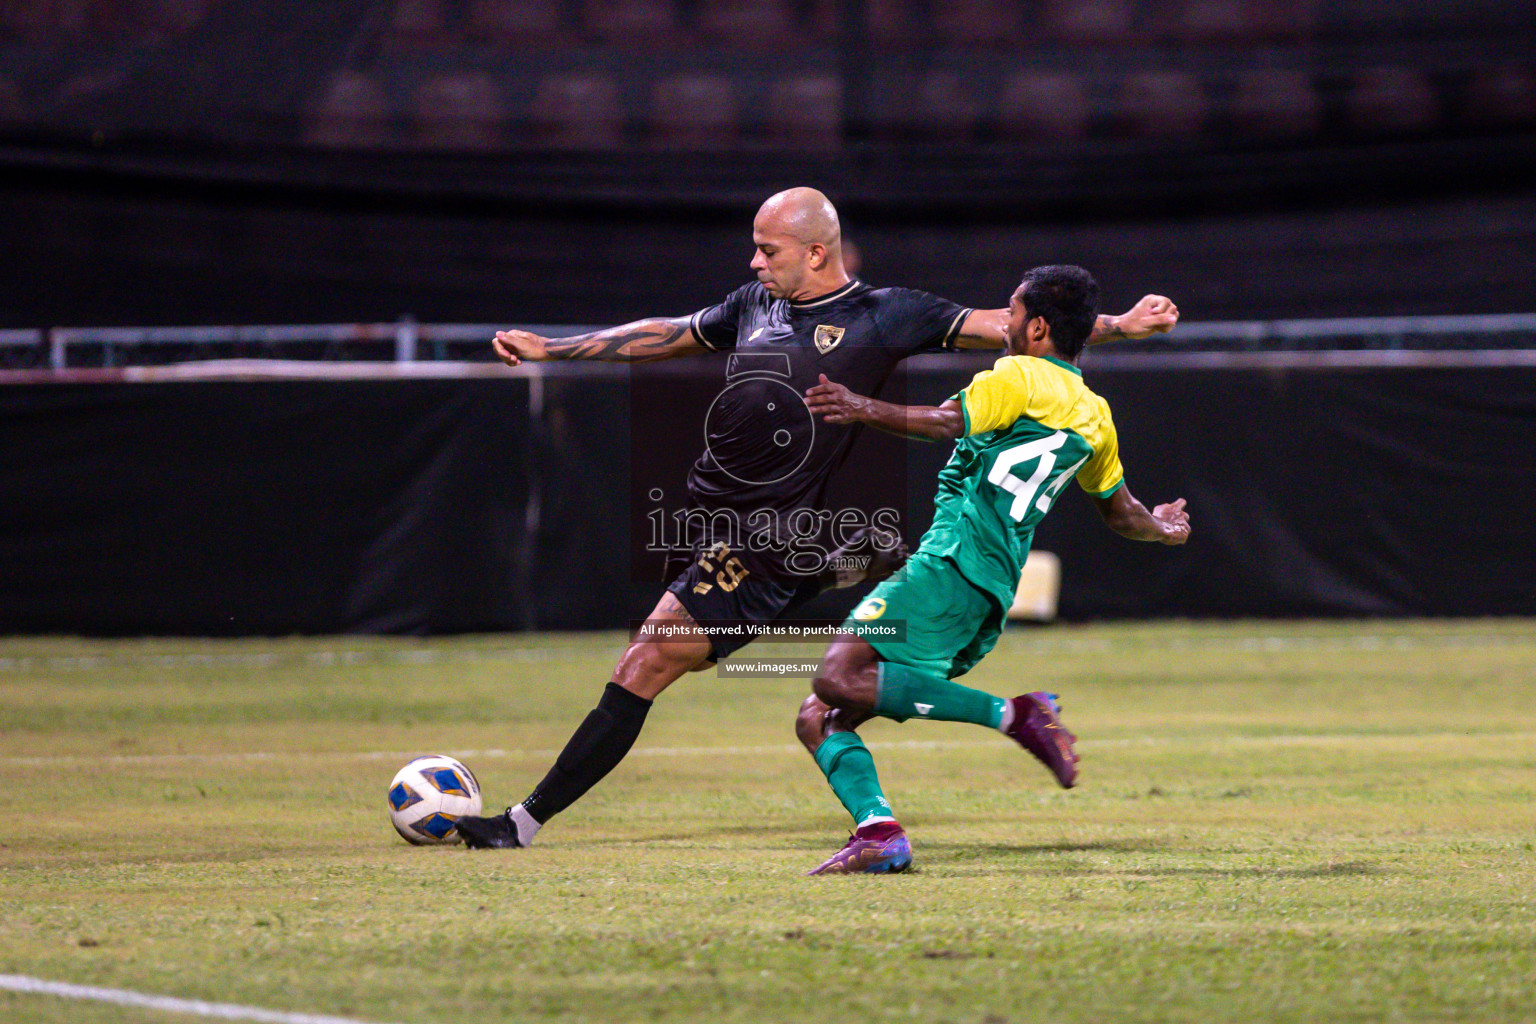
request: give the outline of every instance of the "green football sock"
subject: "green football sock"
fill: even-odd
[[[856,732],[834,732],[821,743],[813,755],[818,766],[827,778],[834,793],[853,817],[857,827],[874,819],[893,819],[892,809],[882,793],[872,755]]]
[[[916,717],[939,721],[963,722],[994,728],[1000,727],[1008,700],[893,662],[883,661],[879,663],[879,679],[875,714],[901,722]]]

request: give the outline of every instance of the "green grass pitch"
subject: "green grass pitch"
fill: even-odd
[[[1084,759],[1080,788],[1065,792],[1006,738],[963,725],[874,722],[865,728],[891,799],[913,839],[917,871],[900,877],[804,878],[846,838],[847,818],[791,732],[806,681],[691,676],[661,698],[632,757],[523,852],[408,847],[385,817],[384,786],[410,754],[460,755],[479,775],[494,809],[524,794],[598,695],[623,640],[615,634],[416,640],[344,638],[247,642],[0,640],[0,973],[371,1021],[853,1021],[1044,1022],[1533,1021],[1536,1008],[1536,624],[1529,621],[1104,625],[1013,630],[967,681],[1000,694],[1045,687],[1060,692]],[[173,1020],[157,1012],[0,991],[0,1019],[9,1023]]]

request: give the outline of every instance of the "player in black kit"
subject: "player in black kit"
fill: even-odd
[[[582,336],[550,340],[524,331],[499,331],[492,345],[503,362],[572,359],[647,361],[726,351],[728,385],[714,403],[706,423],[706,449],[689,472],[688,493],[698,529],[688,565],[673,581],[621,658],[597,706],[579,726],[547,774],[526,799],[499,815],[461,818],[457,829],[468,847],[527,847],[542,824],[574,802],[619,763],[631,747],[656,696],[683,674],[708,667],[751,641],[750,625],[768,623],[817,590],[828,575],[825,558],[806,558],[804,516],[816,518],[830,474],[847,455],[856,430],[813,421],[801,397],[823,374],[861,394],[877,394],[899,361],[918,352],[1005,346],[1008,310],[973,310],[914,289],[871,289],[844,271],[837,212],[823,194],[799,187],[769,197],[754,219],[752,268],[759,279],[734,291],[722,303],[684,318],[645,320]],[[1090,344],[1168,331],[1177,322],[1178,310],[1168,299],[1150,294],[1120,317],[1099,317]],[[883,571],[894,569],[901,559],[887,557]]]

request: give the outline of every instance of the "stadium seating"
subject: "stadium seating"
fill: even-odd
[[[95,0],[58,0],[51,5],[45,3],[34,6],[47,9],[58,29],[69,35],[84,35],[107,30],[112,22],[115,12]]]
[[[1204,44],[1217,43],[1241,43],[1249,41],[1258,34],[1256,4],[1241,0],[1187,0],[1187,2],[1160,10],[1162,15],[1156,28],[1158,36],[1177,40]]]
[[[36,38],[57,35],[72,37],[100,35],[116,40],[123,39],[146,45],[157,45],[193,30],[203,23],[216,0],[18,0],[0,0],[0,40]]]
[[[563,24],[563,3],[559,0],[472,0],[468,11],[467,28],[470,38],[504,45],[524,47],[545,47],[567,45],[573,37]]]
[[[648,127],[648,140],[658,147],[696,150],[726,147],[733,141],[738,129],[738,107],[734,88],[728,77],[712,74],[682,74],[661,79],[653,86]]]
[[[1116,131],[1127,135],[1147,137],[1185,137],[1197,135],[1205,126],[1208,104],[1200,83],[1194,76],[1183,72],[1169,70],[1133,74],[1123,81],[1117,93],[1117,115],[1113,120]]]
[[[411,48],[445,46],[453,41],[447,27],[443,0],[397,0],[390,25],[389,34],[391,42],[403,48]]]
[[[934,4],[932,12],[934,32],[938,39],[949,46],[1016,46],[1025,40],[1019,4],[1001,0],[950,0],[950,2]]]
[[[1503,65],[1482,69],[1473,74],[1467,85],[1462,117],[1464,122],[1475,127],[1536,127],[1536,72],[1530,68]]]
[[[1091,100],[1082,81],[1071,74],[1027,71],[1012,74],[1004,81],[999,102],[999,133],[1004,139],[1014,141],[1062,140],[1077,138],[1087,133],[1093,112]]]
[[[1154,32],[1158,37],[1191,44],[1240,46],[1263,42],[1305,39],[1313,33],[1316,0],[1186,0],[1181,4],[1168,6],[1156,5]]]
[[[1255,33],[1250,42],[1291,41],[1309,41],[1317,37],[1319,10],[1322,0],[1250,0]]]
[[[912,111],[912,125],[918,136],[935,142],[948,143],[969,141],[975,136],[982,109],[973,91],[973,84],[964,74],[948,71],[935,71],[927,74],[920,81]]]
[[[1243,72],[1237,77],[1227,108],[1232,127],[1238,135],[1260,138],[1296,137],[1315,133],[1321,126],[1322,104],[1308,72],[1288,69],[1268,69]]]
[[[618,148],[624,141],[625,116],[616,81],[606,76],[594,73],[549,74],[540,80],[530,108],[530,138],[538,145],[562,149],[601,150]]]
[[[17,125],[25,122],[28,118],[27,106],[17,85],[7,80],[0,80],[0,127]]]
[[[865,28],[870,42],[877,47],[895,49],[912,45],[922,37],[925,31],[922,21],[908,0],[864,0]]]
[[[52,5],[22,0],[0,0],[0,41],[24,40],[41,35],[58,24],[56,14],[52,9]]]
[[[378,39],[359,39],[352,65],[372,77],[344,74],[307,89],[319,98],[291,114],[304,141],[333,148],[406,143],[445,149],[528,145],[597,150],[636,144],[701,151],[766,140],[833,150],[850,139],[899,144],[1063,141],[1095,137],[1296,140],[1342,129],[1363,138],[1411,135],[1442,128],[1463,132],[1512,131],[1536,124],[1536,71],[1526,63],[1511,8],[1389,4],[1374,0],[1324,7],[1319,0],[1062,0],[867,0],[851,6],[840,0],[391,0],[379,6]],[[132,77],[134,63],[117,58],[87,67],[71,59],[72,47],[155,47],[198,29],[225,0],[0,0],[0,45],[15,57],[0,70],[50,100],[75,101],[109,94]],[[1414,30],[1424,26],[1487,45],[1490,67],[1476,67],[1478,50],[1419,52]],[[1373,26],[1396,47],[1378,66],[1349,49],[1363,42],[1388,53],[1364,32]],[[41,88],[16,68],[46,67],[57,47],[64,79]],[[850,30],[853,44],[878,51],[868,66],[843,65]],[[858,100],[845,117],[845,88]],[[519,58],[495,64],[505,49]],[[665,61],[636,60],[657,52]]]
[[[791,0],[699,0],[695,10],[696,24],[699,32],[709,43],[744,48],[781,46],[795,38],[801,29]]]
[[[380,83],[367,75],[353,71],[341,71],[334,76],[307,118],[302,135],[304,141],[310,144],[334,148],[365,148],[385,145],[393,140],[391,105]]]
[[[584,0],[581,9],[582,26],[596,39],[617,46],[631,46],[642,43],[651,47],[683,44],[687,37],[681,30],[676,10],[670,0]]]
[[[1407,134],[1427,130],[1435,126],[1439,118],[1439,100],[1426,74],[1416,68],[1400,66],[1378,66],[1364,69],[1356,74],[1346,98],[1346,110],[1349,127],[1362,134],[1371,135]]]
[[[126,5],[123,11],[126,31],[141,42],[160,42],[180,36],[197,28],[206,17],[213,0],[155,0],[155,2]]]
[[[1095,45],[1125,45],[1133,39],[1134,4],[1129,0],[1045,0],[1041,16],[1040,26],[1046,37],[1070,44]]]
[[[843,98],[841,81],[836,75],[822,73],[801,73],[777,79],[770,88],[767,111],[767,135],[771,141],[791,144],[804,149],[836,149],[842,145]]]
[[[423,83],[415,95],[412,116],[415,141],[422,146],[437,149],[474,150],[502,148],[506,142],[507,112],[496,83],[485,73],[465,73],[435,77]]]

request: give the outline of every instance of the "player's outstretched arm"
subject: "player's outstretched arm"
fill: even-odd
[[[954,342],[956,349],[992,349],[1005,348],[1007,344],[1007,328],[1011,311],[1005,309],[973,310],[963,322]]]
[[[642,320],[596,332],[564,338],[547,338],[521,330],[497,331],[492,344],[497,355],[507,366],[516,366],[523,361],[571,360],[575,359],[636,362],[655,361],[709,351],[694,335],[688,318]]]
[[[1095,504],[1108,527],[1128,539],[1175,545],[1184,544],[1189,538],[1191,526],[1184,499],[1157,506],[1150,512],[1132,495],[1127,487],[1123,486],[1107,498],[1094,497]]]
[[[1098,316],[1086,343],[1094,345],[1117,341],[1144,338],[1156,333],[1167,333],[1176,326],[1179,316],[1178,308],[1169,298],[1158,295],[1146,295],[1127,311],[1118,315],[1103,314]],[[1009,310],[1005,309],[975,310],[964,321],[956,338],[956,347],[966,349],[994,349],[1006,347]]]
[[[1160,295],[1150,294],[1145,296],[1126,312],[1117,316],[1099,315],[1086,344],[1093,345],[1124,340],[1141,339],[1157,333],[1167,333],[1175,327],[1179,318],[1178,308],[1169,298]]]
[[[965,431],[964,415],[958,402],[949,400],[939,407],[896,405],[853,393],[847,387],[830,381],[825,374],[820,374],[818,384],[806,391],[805,402],[812,414],[821,416],[825,422],[837,424],[864,423],[893,434],[937,440],[961,438]]]

